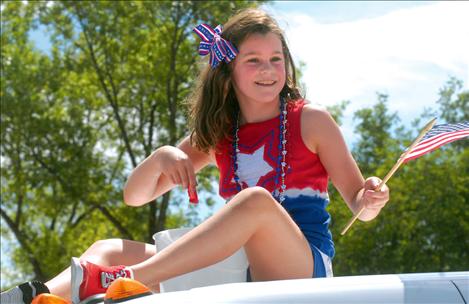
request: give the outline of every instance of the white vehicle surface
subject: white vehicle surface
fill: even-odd
[[[352,276],[258,282],[245,282],[248,262],[243,248],[230,257],[213,265],[160,283],[161,293],[130,299],[118,303],[135,304],[148,304],[152,303],[163,304],[194,303],[320,303],[390,303],[394,304],[409,303],[430,303],[447,304],[454,303],[469,304],[469,271],[456,272],[374,275]],[[160,251],[190,230],[190,228],[179,228],[160,232],[154,235],[157,250]]]
[[[446,273],[428,273],[381,275],[353,276],[341,277],[260,282],[242,283],[234,283],[195,288],[185,291],[169,292],[141,297],[123,302],[127,304],[145,304],[156,303],[160,304],[189,303],[326,303],[391,303],[395,304],[404,303],[462,303],[469,303],[469,272],[448,272]]]

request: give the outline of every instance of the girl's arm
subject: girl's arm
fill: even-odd
[[[140,206],[157,198],[173,188],[177,185],[181,185],[185,188],[194,187],[197,185],[195,174],[211,162],[211,155],[200,151],[191,145],[188,136],[177,147],[169,146],[163,146],[157,149],[133,170],[124,188],[124,200],[127,205],[134,206]]]
[[[311,105],[305,105],[301,117],[301,131],[303,140],[308,148],[313,152],[317,153],[331,180],[351,210],[355,215],[364,205],[366,208],[359,218],[361,221],[367,221],[376,217],[389,199],[389,189],[385,184],[380,191],[374,191],[380,182],[379,178],[375,177],[369,178],[365,181],[356,163],[348,149],[339,128],[329,113],[325,110],[314,107]]]

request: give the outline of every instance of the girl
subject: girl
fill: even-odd
[[[366,221],[376,217],[389,198],[389,189],[385,186],[379,191],[373,191],[381,181],[375,177],[364,180],[344,141],[337,125],[326,111],[309,104],[302,99],[296,84],[294,64],[283,34],[276,22],[264,12],[256,9],[247,9],[232,17],[226,24],[223,33],[220,26],[214,30],[206,25],[200,25],[194,31],[203,39],[199,52],[210,55],[210,65],[201,73],[200,84],[192,96],[191,117],[193,131],[177,147],[165,146],[158,148],[133,171],[124,189],[124,201],[131,206],[141,206],[179,185],[193,192],[197,184],[195,174],[210,163],[215,163],[220,171],[220,195],[230,201],[211,217],[161,252],[156,253],[153,245],[124,240],[109,240],[96,242],[78,259],[73,259],[72,267],[45,284],[53,294],[71,298],[75,303],[104,292],[109,284],[117,277],[132,277],[149,286],[157,286],[159,282],[221,261],[244,245],[249,262],[249,278],[255,281],[332,276],[330,261],[334,255],[334,246],[329,228],[330,216],[325,208],[328,203],[327,186],[329,176],[353,213],[365,207],[360,219]],[[29,289],[24,284],[15,291]],[[2,303],[12,303],[5,298],[2,293]],[[70,271],[72,275],[72,290],[70,290]],[[119,264],[128,266],[108,266]]]

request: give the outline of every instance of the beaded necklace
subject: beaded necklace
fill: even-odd
[[[286,188],[285,183],[285,173],[287,165],[286,160],[286,156],[287,152],[286,147],[287,141],[286,137],[287,131],[287,104],[284,98],[281,96],[280,103],[279,144],[278,146],[279,154],[277,158],[277,162],[274,191],[271,193],[277,201],[281,203],[285,200],[284,193]],[[236,122],[234,130],[233,151],[232,155],[233,161],[234,180],[235,180],[238,192],[242,190],[243,188],[239,178],[238,169],[239,168],[237,155],[240,151],[238,146],[239,140],[238,134],[239,128],[239,111],[236,118]],[[279,181],[282,181],[279,188]]]

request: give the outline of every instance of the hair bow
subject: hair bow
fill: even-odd
[[[213,68],[217,67],[219,63],[223,60],[228,63],[234,59],[238,53],[238,51],[231,43],[220,36],[222,32],[222,25],[218,25],[215,29],[206,24],[201,24],[196,27],[192,30],[202,39],[199,46],[199,54],[203,56],[210,54],[210,64]]]

